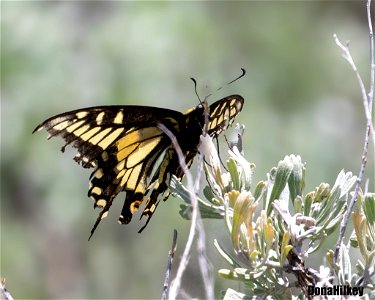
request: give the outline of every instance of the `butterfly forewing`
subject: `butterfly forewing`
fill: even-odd
[[[241,111],[243,106],[244,100],[241,96],[237,95],[233,95],[222,99],[210,105],[209,119],[208,128],[208,132],[211,136],[216,137],[230,125],[232,124],[237,114]]]
[[[180,166],[177,154],[168,136],[158,127],[161,123],[174,134],[183,152],[187,165],[190,166],[198,150],[199,140],[204,124],[204,111],[200,105],[185,114],[172,110],[153,107],[139,106],[108,106],[94,107],[71,111],[49,118],[37,127],[34,132],[44,128],[49,133],[49,137],[60,136],[66,141],[61,150],[64,151],[67,144],[77,148],[78,152],[74,159],[83,166],[95,168],[90,177],[90,187],[87,195],[95,201],[95,207],[102,208],[91,232],[91,236],[101,220],[106,217],[116,195],[123,190],[127,193],[119,220],[121,224],[130,222],[133,214],[145,203],[142,215],[148,217],[145,225],[140,231],[147,225],[161,199],[166,200],[169,194],[169,184],[172,174],[181,179],[184,174]],[[216,137],[232,123],[235,117],[242,109],[243,99],[240,95],[229,96],[214,103],[209,108],[209,116],[208,131],[211,136]]]

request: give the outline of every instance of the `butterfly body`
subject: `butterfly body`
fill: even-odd
[[[160,124],[164,125],[175,137],[181,149],[188,168],[197,154],[200,139],[205,123],[205,117],[207,110],[203,105],[199,105],[184,114],[174,110],[143,106],[125,106],[116,105],[91,107],[68,112],[49,118],[37,127],[34,132],[44,128],[50,134],[49,138],[55,136],[61,136],[65,141],[62,151],[69,145],[77,148],[78,152],[74,159],[85,168],[95,168],[90,177],[90,187],[87,195],[95,201],[94,206],[102,209],[91,232],[91,236],[101,220],[106,217],[115,197],[122,191],[126,192],[125,202],[118,223],[125,224],[130,222],[134,214],[143,203],[144,207],[141,217],[147,215],[148,219],[140,231],[144,229],[148,223],[161,199],[166,200],[169,195],[169,182],[173,174],[180,179],[184,176],[177,154],[168,135],[160,128]],[[207,131],[212,137],[216,137],[232,123],[236,115],[241,111],[243,104],[243,97],[234,94],[209,105]]]

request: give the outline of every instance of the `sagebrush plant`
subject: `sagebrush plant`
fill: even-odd
[[[228,289],[223,299],[261,297],[270,296],[274,299],[308,298],[307,286],[326,287],[334,285],[346,285],[356,287],[363,287],[366,297],[375,297],[373,272],[375,261],[375,193],[359,193],[356,208],[352,215],[353,232],[348,245],[343,245],[343,256],[338,264],[333,264],[333,250],[329,249],[318,265],[313,265],[308,256],[318,250],[326,239],[332,236],[338,227],[347,207],[347,203],[357,178],[350,172],[340,171],[334,184],[320,183],[314,191],[304,192],[306,166],[298,155],[288,155],[269,171],[265,179],[254,185],[251,179],[256,166],[245,159],[241,147],[241,133],[237,141],[231,145],[225,171],[221,166],[217,150],[209,137],[203,137],[201,150],[206,158],[204,165],[207,185],[203,188],[204,199],[197,197],[202,218],[223,219],[222,227],[226,227],[234,249],[224,249],[217,240],[213,242],[222,256],[232,268],[218,270],[219,275],[227,279],[240,281],[244,284],[242,293]],[[171,189],[182,201],[180,215],[186,219],[190,218],[192,208],[189,193],[186,187],[174,178],[171,183]],[[349,254],[355,248],[359,248],[361,259],[354,264]]]

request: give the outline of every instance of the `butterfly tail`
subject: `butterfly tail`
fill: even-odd
[[[137,212],[144,198],[144,194],[139,192],[129,191],[127,191],[121,214],[118,220],[119,224],[128,224],[131,220],[134,213]]]
[[[103,208],[101,212],[100,212],[94,225],[92,229],[88,240],[90,240],[99,224],[100,224],[101,220],[107,217],[108,213],[109,210],[113,202],[114,197],[111,200],[107,202],[107,203]]]

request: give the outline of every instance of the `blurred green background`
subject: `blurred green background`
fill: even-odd
[[[58,113],[87,106],[117,104],[153,105],[182,111],[198,103],[190,77],[196,77],[201,98],[212,92],[209,102],[231,94],[241,94],[245,99],[245,106],[237,121],[245,124],[245,156],[257,166],[254,181],[265,179],[267,171],[288,153],[300,154],[307,165],[307,192],[323,181],[332,184],[341,168],[357,173],[360,165],[365,123],[360,91],[355,76],[333,41],[332,34],[336,32],[342,41],[350,40],[351,52],[366,83],[369,78],[369,48],[364,1],[258,2],[21,2],[1,2],[1,276],[7,278],[7,286],[16,299],[160,298],[173,227],[179,232],[175,266],[177,265],[186,241],[189,224],[178,215],[180,200],[170,197],[167,202],[161,203],[148,228],[141,234],[136,233],[142,224],[135,218],[128,227],[116,224],[125,195],[119,195],[107,218],[101,224],[90,242],[86,241],[98,212],[87,195],[89,171],[78,166],[72,159],[76,151],[58,152],[63,143],[59,138],[46,142],[46,131],[31,136],[32,130],[43,120]],[[220,220],[205,221],[209,259],[213,265],[216,295],[229,286],[240,289],[237,284],[224,281],[216,276],[217,269],[227,266],[213,247],[214,237],[229,248],[231,243]],[[204,297],[201,278],[195,254],[183,279],[183,290],[192,297]],[[217,92],[217,88],[239,75],[241,66],[248,71],[245,77]],[[369,158],[366,176],[373,191],[373,157]],[[221,153],[226,153],[223,142]]]

